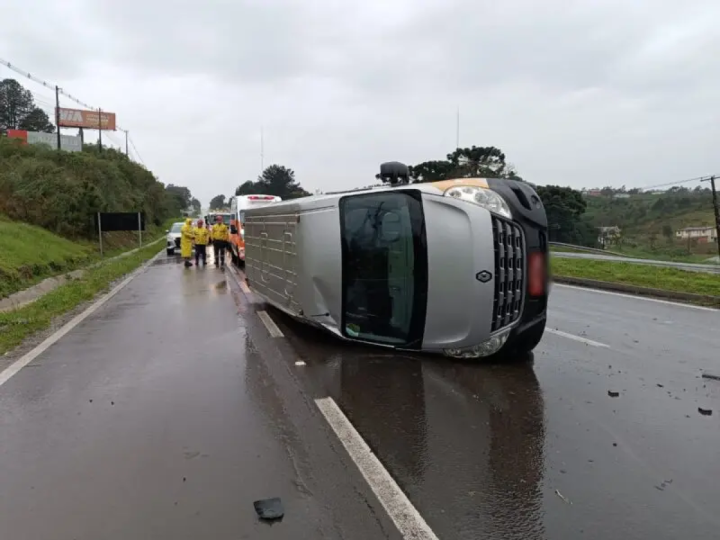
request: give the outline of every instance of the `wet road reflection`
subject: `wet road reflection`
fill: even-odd
[[[291,367],[312,394],[333,397],[439,538],[540,538],[637,539],[717,538],[720,465],[720,436],[716,416],[700,416],[698,408],[719,410],[718,392],[685,362],[689,355],[696,365],[709,365],[718,341],[707,332],[716,320],[717,313],[685,313],[682,307],[642,305],[624,298],[603,298],[605,304],[595,304],[577,317],[583,321],[581,333],[608,344],[602,348],[548,333],[533,356],[507,364],[484,365],[463,364],[425,356],[399,355],[372,348],[342,343],[271,310],[271,314],[306,367]],[[656,330],[658,309],[666,311],[665,319],[692,316],[695,333],[705,332],[690,351],[674,327],[666,328],[662,348],[646,337]],[[613,328],[592,313],[602,308],[618,316],[612,305],[630,301],[632,309],[643,314]],[[629,346],[626,329],[631,325],[644,327],[644,334],[636,333]],[[578,311],[584,310],[566,290],[561,299]]]
[[[544,539],[542,492],[544,460],[544,423],[543,400],[530,357],[508,365],[480,365],[453,363],[421,356],[389,354],[361,346],[345,346],[319,332],[307,329],[273,311],[274,317],[307,365],[307,372],[318,385],[317,392],[333,397],[374,452],[440,538],[473,538]]]

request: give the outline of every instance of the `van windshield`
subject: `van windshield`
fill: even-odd
[[[342,332],[346,337],[410,348],[420,348],[425,322],[428,278],[425,227],[421,195],[416,189],[344,197],[340,202],[340,216],[342,228],[342,267],[343,309]]]

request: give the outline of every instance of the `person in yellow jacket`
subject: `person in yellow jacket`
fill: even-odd
[[[185,224],[181,227],[181,255],[185,260],[185,267],[191,267],[192,246],[194,237],[194,231],[191,218],[186,218]]]
[[[202,257],[202,263],[204,267],[207,262],[207,247],[210,237],[210,232],[204,225],[204,221],[200,218],[194,230],[195,256],[195,265],[198,266]]]
[[[215,262],[215,266],[225,266],[225,255],[229,240],[229,231],[227,227],[223,222],[223,217],[219,215],[216,218],[216,223],[212,226],[211,235],[213,243]]]

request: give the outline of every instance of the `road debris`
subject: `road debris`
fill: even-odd
[[[277,498],[273,498],[255,501],[253,504],[256,512],[261,520],[272,520],[281,519],[284,515],[284,511],[281,499],[276,497]]]
[[[620,393],[618,392],[608,390],[608,396],[614,398],[615,398],[619,397]]]
[[[702,378],[707,379],[713,380],[720,381],[720,374],[711,373],[703,372],[702,374]]]
[[[706,409],[699,407],[698,408],[698,412],[702,415],[707,416],[711,416],[713,411],[711,410],[713,409]]]
[[[562,494],[560,492],[557,488],[555,491],[555,493],[556,495],[567,504],[571,504],[573,503]]]

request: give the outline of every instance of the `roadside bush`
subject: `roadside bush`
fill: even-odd
[[[144,212],[149,225],[159,226],[169,217],[180,215],[181,211],[177,200],[153,174],[142,166],[129,160],[127,156],[111,148],[100,150],[94,145],[88,144],[82,152],[70,152],[56,151],[41,145],[23,145],[18,141],[0,136],[0,212],[13,219],[33,224],[70,238],[94,238],[94,215],[98,212]]]

